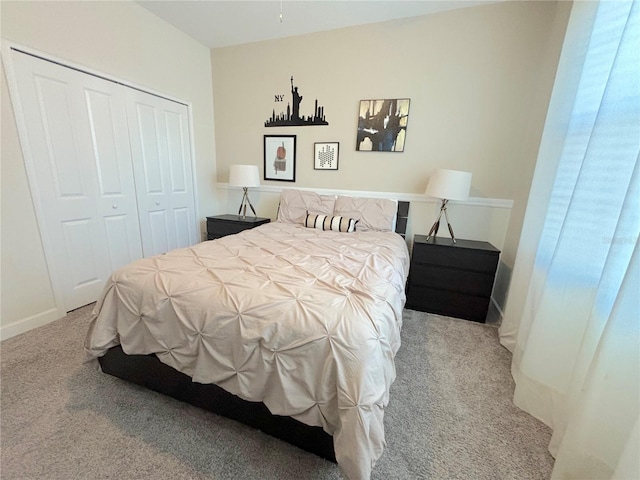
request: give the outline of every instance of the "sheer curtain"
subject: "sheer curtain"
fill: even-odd
[[[513,402],[554,429],[549,451],[557,458],[552,478],[591,479],[640,479],[639,417],[640,413],[640,254],[638,243],[640,225],[640,9],[637,1],[574,2],[543,136],[500,336],[502,344],[513,352],[512,371],[516,384]]]

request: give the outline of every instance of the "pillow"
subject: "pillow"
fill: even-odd
[[[356,224],[358,221],[351,218],[336,216],[331,216],[319,214],[307,214],[304,224],[305,227],[326,230],[330,230],[340,232],[345,232],[350,233],[356,231]]]
[[[336,199],[333,215],[348,217],[358,220],[358,231],[376,231],[391,232],[395,231],[395,224],[397,212],[397,200],[368,198],[341,196]]]
[[[280,202],[277,219],[279,222],[298,224],[304,224],[306,216],[309,211],[325,215],[332,216],[335,203],[335,196],[321,195],[314,192],[291,189],[286,189],[281,192]]]

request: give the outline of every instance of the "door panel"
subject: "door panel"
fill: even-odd
[[[182,137],[183,128],[182,124],[183,118],[174,112],[168,112],[164,111],[164,118],[167,131],[167,136],[170,176],[171,192],[175,194],[178,193],[188,193],[187,182],[187,162],[190,163],[184,155],[189,153],[182,150],[185,143]]]
[[[158,129],[156,124],[155,111],[154,106],[138,103],[136,106],[136,118],[138,126],[137,133],[140,143],[139,159],[141,160],[142,172],[141,176],[144,180],[145,191],[147,195],[157,194],[161,195],[165,193],[164,189],[163,172],[166,168],[160,153],[159,148]]]
[[[178,248],[190,246],[198,242],[198,234],[196,230],[195,208],[193,190],[193,178],[188,123],[188,111],[186,106],[174,102],[170,104],[165,104],[163,109],[168,149],[170,173],[170,205],[173,212],[173,226]]]
[[[92,154],[90,158],[93,162],[92,171],[96,176],[97,213],[99,218],[103,219],[102,223],[107,244],[108,262],[108,272],[113,271],[137,259],[142,258],[142,251],[136,198],[125,105],[121,91],[124,87],[98,79],[101,85],[86,84],[84,90],[85,101],[83,107],[86,111],[89,129],[87,134],[91,137]],[[119,233],[117,236],[112,230],[117,224]],[[95,78],[87,75],[91,79]]]
[[[184,247],[192,245],[190,235],[191,228],[190,213],[188,209],[180,207],[180,208],[173,208],[174,223],[176,228],[176,235],[178,247]]]
[[[123,194],[122,175],[118,161],[118,154],[116,134],[113,127],[114,121],[110,96],[104,93],[85,89],[86,102],[93,143],[100,195],[114,195]]]
[[[69,96],[74,87],[68,83],[36,74],[34,78],[37,94],[37,104],[33,106],[41,111],[33,113],[39,116],[44,135],[42,148],[50,165],[56,190],[55,194],[58,198],[65,197],[69,198],[78,197],[87,198],[83,195],[85,190],[81,178],[81,167],[78,157],[73,131],[70,127],[71,117]]]
[[[109,270],[114,271],[136,259],[141,258],[141,250],[137,247],[135,251],[132,251],[132,245],[140,246],[131,241],[127,215],[112,215],[103,217],[104,225],[107,241],[111,247],[109,250]]]
[[[145,238],[147,241],[145,248],[149,249],[149,253],[145,256],[150,256],[160,254],[166,252],[173,247],[169,244],[169,227],[165,210],[158,210],[156,211],[148,211],[147,214],[149,227],[149,231]]]
[[[92,295],[92,286],[97,286],[101,288],[104,280],[102,273],[95,260],[100,258],[100,252],[96,251],[96,246],[92,240],[95,236],[95,226],[90,218],[71,220],[61,222],[66,256],[74,260],[69,263],[66,276],[71,287],[73,296],[80,303],[86,304],[94,301]]]

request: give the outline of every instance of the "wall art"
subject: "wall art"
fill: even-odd
[[[271,180],[295,182],[296,162],[296,135],[264,135],[264,180]]]
[[[339,148],[339,142],[330,142],[328,143],[314,143],[314,170],[338,170]]]
[[[271,117],[265,121],[265,127],[298,126],[329,125],[325,118],[324,107],[318,104],[318,100],[316,97],[312,114],[304,115],[300,108],[303,98],[299,91],[297,86],[294,86],[294,77],[291,75],[291,101],[287,103],[286,111],[277,112],[274,107]],[[284,95],[274,95],[275,102],[279,103],[284,101]],[[305,105],[309,105],[308,99]],[[310,110],[307,107],[306,111]]]
[[[408,121],[410,99],[380,99],[378,100],[360,100],[359,110],[356,151],[372,151],[403,152]]]

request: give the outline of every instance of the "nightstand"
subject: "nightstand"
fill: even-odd
[[[248,229],[254,228],[260,225],[271,222],[269,218],[253,217],[247,216],[244,218],[239,215],[222,215],[207,217],[207,240],[211,240],[223,237],[228,235],[235,234]]]
[[[498,263],[500,251],[487,242],[456,239],[457,243],[452,243],[451,239],[434,237],[427,240],[425,235],[415,235],[408,279],[406,308],[412,309],[485,323]]]

